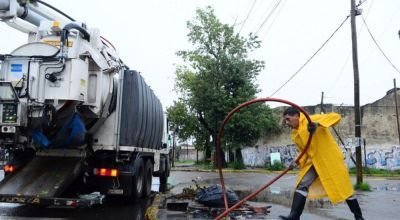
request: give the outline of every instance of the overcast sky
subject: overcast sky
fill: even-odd
[[[322,45],[348,16],[350,9],[350,0],[207,0],[144,0],[133,1],[119,0],[108,1],[104,0],[43,0],[63,11],[78,21],[86,22],[89,27],[99,28],[102,36],[112,42],[119,52],[121,58],[132,69],[140,71],[147,82],[153,89],[165,107],[172,105],[177,96],[173,90],[175,65],[181,61],[174,52],[184,49],[189,49],[191,45],[187,41],[187,33],[186,22],[194,18],[196,8],[203,8],[209,5],[213,7],[217,16],[224,24],[236,24],[236,30],[247,36],[250,32],[257,33],[262,41],[262,47],[252,54],[254,58],[265,61],[266,67],[258,77],[260,93],[257,97],[272,97],[286,99],[300,105],[314,105],[320,103],[322,91],[325,95],[325,103],[354,105],[354,87],[351,50],[350,18],[344,24],[312,60],[285,85],[281,88]],[[393,88],[393,79],[396,78],[400,86],[400,74],[393,66],[400,68],[400,40],[398,34],[400,27],[400,0],[366,0],[360,7],[363,11],[362,15],[376,41],[392,64],[383,56],[370,36],[361,16],[357,17],[360,90],[360,100],[362,105],[372,102],[383,97],[388,90]],[[0,27],[0,54],[8,53],[26,41],[25,35],[2,23]]]

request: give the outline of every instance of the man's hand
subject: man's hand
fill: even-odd
[[[311,122],[313,123],[309,123],[307,127],[308,127],[308,131],[312,134],[314,133],[319,125],[318,122]]]

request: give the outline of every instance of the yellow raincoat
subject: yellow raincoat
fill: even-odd
[[[312,137],[311,143],[307,151],[300,160],[298,164],[300,169],[296,184],[297,186],[308,170],[313,165],[319,177],[312,183],[309,190],[308,197],[312,199],[317,198],[328,197],[333,204],[341,202],[353,195],[353,189],[347,168],[344,163],[343,155],[332,135],[328,128],[335,125],[340,121],[341,117],[338,113],[329,113],[328,114],[314,115],[310,116],[311,120],[318,123],[319,125]],[[301,112],[300,116],[298,129],[293,129],[292,132],[291,137],[300,153],[305,148],[309,135],[309,133],[307,128],[308,122],[305,116]]]

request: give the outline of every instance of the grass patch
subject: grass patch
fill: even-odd
[[[227,167],[232,169],[237,170],[246,169],[246,167],[244,163],[242,162],[244,161],[235,161],[228,163]]]
[[[178,160],[176,161],[175,162],[175,163],[180,164],[193,164],[196,162],[193,160]]]
[[[355,190],[368,191],[368,192],[372,191],[370,186],[368,182],[362,182],[359,184],[355,184],[354,187]]]
[[[400,176],[400,170],[389,170],[373,168],[363,168],[362,173],[363,171],[363,175],[381,176],[385,177],[396,176]],[[353,167],[349,169],[349,173],[352,174],[357,174],[357,171],[355,167]]]
[[[265,165],[266,169],[274,171],[280,171],[285,169],[285,168],[284,164],[277,160],[275,160],[272,165],[267,164]]]
[[[199,161],[194,163],[194,165],[196,168],[203,169],[212,169],[212,165],[213,166],[211,162],[209,161],[199,160]]]

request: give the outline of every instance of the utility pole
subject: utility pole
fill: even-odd
[[[393,79],[394,85],[394,89],[395,105],[396,115],[397,127],[398,133],[399,143],[400,145],[400,130],[399,115],[398,109],[397,96],[397,92],[396,81],[397,80]]]
[[[323,106],[324,98],[324,92],[322,92],[321,95],[320,111],[320,113],[325,113]]]
[[[363,182],[362,169],[361,141],[361,112],[360,108],[359,87],[359,72],[358,63],[357,42],[356,23],[355,19],[356,15],[360,15],[360,11],[356,7],[355,0],[351,0],[351,14],[350,12],[351,20],[351,26],[352,48],[353,71],[354,73],[354,100],[355,134],[355,141],[356,157],[357,179],[357,184],[361,184]]]

